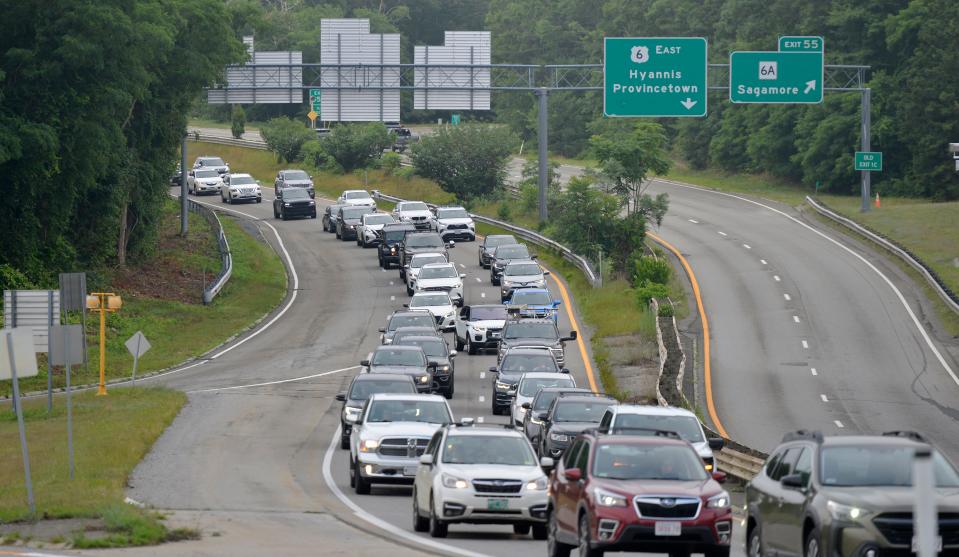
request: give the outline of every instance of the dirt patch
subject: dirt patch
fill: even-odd
[[[6,524],[0,524],[0,545],[9,545],[54,548],[67,548],[75,533],[102,530],[104,526],[102,520],[89,518],[42,520],[31,523],[27,522]]]
[[[656,400],[656,384],[658,377],[658,349],[655,343],[638,335],[625,335],[604,338],[609,357],[609,363],[618,385],[620,391],[626,395],[626,400],[630,402],[647,402]]]

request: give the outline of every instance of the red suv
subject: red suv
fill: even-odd
[[[549,493],[548,552],[551,557],[568,556],[572,548],[578,546],[582,556],[601,556],[606,551],[633,551],[667,553],[672,557],[702,552],[708,557],[729,557],[732,528],[732,512],[729,495],[719,484],[726,476],[721,472],[707,473],[695,449],[672,432],[630,432],[626,434],[605,434],[590,430],[578,436],[550,476]]]

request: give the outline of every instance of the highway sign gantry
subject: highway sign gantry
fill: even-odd
[[[604,41],[604,115],[610,117],[704,117],[707,112],[707,42],[705,38],[693,37],[636,37],[632,38],[606,37]]]
[[[854,164],[854,169],[857,171],[882,171],[882,152],[869,152],[859,151],[855,153]]]

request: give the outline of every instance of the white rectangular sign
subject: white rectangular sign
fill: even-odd
[[[370,20],[363,18],[353,19],[322,19],[320,41],[322,67],[319,86],[323,90],[320,120],[325,121],[371,121],[400,122],[400,34],[370,34]]]
[[[12,337],[13,341],[14,359],[18,379],[36,376],[38,372],[37,362],[33,346],[33,336],[31,328],[0,329],[0,380],[7,380],[12,378],[11,359],[10,360],[8,337]]]
[[[491,61],[491,32],[447,31],[445,35],[445,44],[441,46],[414,46],[414,64],[434,67],[417,67],[414,71],[414,109],[489,110],[491,77],[490,69],[468,67],[476,65],[489,65]]]
[[[50,312],[50,291],[44,290],[4,290],[4,328],[32,328],[34,347],[36,353],[46,353],[48,349],[48,330],[50,325],[60,325],[60,294],[58,290],[53,291],[52,322]]]

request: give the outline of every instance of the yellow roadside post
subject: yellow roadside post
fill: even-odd
[[[104,396],[108,394],[105,385],[105,337],[106,313],[118,311],[122,305],[121,297],[111,293],[91,293],[86,300],[86,305],[88,310],[100,313],[100,378],[97,396]]]

